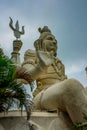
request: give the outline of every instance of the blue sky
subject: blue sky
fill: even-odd
[[[86,77],[85,68],[87,65],[87,0],[13,0],[0,0],[0,45],[4,50],[5,54],[6,54],[10,57],[12,50],[12,43],[15,38],[12,31],[9,26],[9,17],[12,17],[14,23],[14,25],[17,20],[19,21],[20,29],[21,31],[21,26],[25,24],[25,35],[21,36],[21,40],[23,41],[23,46],[20,52],[21,54],[21,60],[23,60],[23,55],[25,51],[29,48],[34,50],[33,43],[39,36],[38,27],[42,27],[46,25],[50,28],[53,34],[55,35],[58,42],[58,58],[61,59],[65,66],[66,73],[69,79],[70,78],[72,77],[77,79],[85,86],[87,86],[87,81]]]

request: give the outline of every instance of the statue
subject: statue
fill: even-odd
[[[35,80],[37,81],[37,85],[42,87],[42,90],[35,96],[33,100],[34,104],[34,108],[40,110],[52,111],[59,110],[60,112],[67,113],[68,116],[71,122],[75,123],[79,122],[84,123],[85,121],[84,117],[83,119],[83,114],[84,112],[87,116],[87,96],[85,90],[85,89],[81,83],[75,79],[72,78],[70,79],[69,80],[65,74],[65,70],[64,66],[61,61],[57,58],[57,41],[54,36],[48,28],[48,27],[45,26],[43,29],[39,28],[40,36],[34,43],[37,58],[35,66],[34,64],[31,70],[27,67],[27,64],[24,64],[24,65],[20,67],[18,66],[16,70],[16,77],[19,78],[25,79],[30,84]],[[86,130],[86,128],[83,129]]]
[[[16,64],[21,64],[20,59],[20,53],[19,52],[23,44],[21,40],[20,41],[20,36],[24,34],[25,33],[24,26],[22,26],[22,31],[19,31],[19,26],[18,19],[15,25],[15,27],[13,27],[13,21],[11,17],[10,16],[10,20],[9,25],[10,27],[13,31],[14,35],[16,38],[17,39],[13,41],[13,52],[11,54],[11,58],[12,62],[14,62]]]
[[[14,36],[17,38],[15,39],[19,39],[21,34],[22,35],[25,33],[24,28],[24,26],[22,26],[22,31],[19,31],[19,26],[18,19],[15,25],[15,29],[13,26],[13,21],[11,17],[10,16],[10,21],[9,25],[12,30],[13,30],[14,34]]]

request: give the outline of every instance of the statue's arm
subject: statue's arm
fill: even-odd
[[[41,74],[45,72],[43,71],[45,71],[47,67],[43,67],[43,68],[39,65],[41,64],[37,64],[35,67],[30,70],[27,70],[25,67],[17,66],[16,71],[15,77],[17,78],[21,78],[24,79],[30,83],[40,77]]]
[[[37,80],[44,72],[45,74],[46,69],[47,71],[48,66],[52,64],[53,62],[54,57],[53,56],[53,52],[48,52],[44,49],[40,47],[42,46],[39,44],[36,49],[36,53],[39,60],[38,64],[33,68],[30,70],[29,70],[24,67],[17,67],[16,71],[16,75],[18,78],[22,78],[26,80],[30,83],[35,80]]]
[[[37,80],[44,72],[45,74],[45,72],[50,64],[52,64],[53,60],[52,54],[51,53],[49,54],[45,52],[41,51],[38,51],[39,63],[33,68],[31,70],[27,69],[26,68],[21,66],[22,67],[17,67],[16,72],[16,77],[18,78],[22,78],[29,82],[30,83],[35,80]]]

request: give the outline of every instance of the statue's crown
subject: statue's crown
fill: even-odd
[[[50,32],[51,34],[51,30],[47,27],[49,26],[45,26],[42,28],[38,28],[38,31],[41,33],[46,32]]]

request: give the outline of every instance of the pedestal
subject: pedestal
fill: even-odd
[[[20,57],[20,53],[19,52],[21,48],[23,43],[22,42],[21,40],[14,40],[13,43],[13,52],[11,54],[11,59],[15,65],[16,64],[21,65]]]
[[[66,117],[65,119],[60,117],[58,114],[59,113],[51,113],[43,111],[34,111],[33,113],[32,111],[31,118],[30,120],[36,124],[36,126],[40,126],[41,127],[37,127],[39,128],[35,130],[74,130],[73,126],[72,125]],[[27,123],[26,118],[27,114],[26,116],[26,111],[23,111],[21,116],[21,111],[9,111],[11,112],[6,113],[8,114],[0,113],[0,130],[29,130],[29,125]]]

